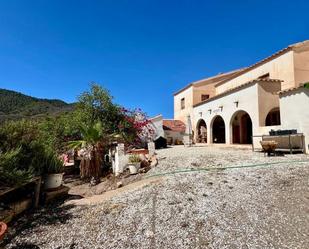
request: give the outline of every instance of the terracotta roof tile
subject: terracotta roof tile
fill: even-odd
[[[280,94],[286,93],[288,92],[302,88],[306,87],[304,88],[309,88],[309,83],[302,83],[304,84],[300,84],[299,86],[286,89],[278,92]]]
[[[163,129],[166,130],[180,132],[185,132],[186,127],[184,123],[182,121],[178,120],[163,120]]]

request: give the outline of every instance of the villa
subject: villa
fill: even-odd
[[[304,151],[308,152],[309,144],[309,90],[307,82],[309,81],[309,40],[291,45],[249,67],[218,75],[191,83],[174,94],[174,119],[187,123],[188,117],[192,125],[193,140],[197,143],[251,144],[258,146],[262,135],[269,135],[270,130],[295,130],[302,134],[301,145]]]

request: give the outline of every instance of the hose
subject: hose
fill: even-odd
[[[147,176],[145,178],[159,177],[160,176],[172,175],[180,173],[185,173],[200,172],[204,171],[205,172],[223,170],[236,169],[247,168],[251,168],[264,167],[281,164],[298,163],[309,163],[309,160],[302,160],[300,161],[290,161],[278,162],[264,163],[247,165],[237,166],[222,167],[208,168],[197,168],[199,169],[193,168],[189,168],[185,169],[185,168],[169,172],[165,172]]]

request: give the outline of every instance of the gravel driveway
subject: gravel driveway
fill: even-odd
[[[291,155],[268,158],[261,153],[254,153],[248,150],[237,150],[228,148],[208,147],[185,148],[181,146],[172,148],[158,151],[159,165],[147,173],[146,178],[167,172],[179,171],[179,169],[220,168],[209,171],[196,171],[184,173],[166,174],[159,183],[146,185],[120,194],[103,203],[95,205],[60,205],[40,210],[34,214],[22,217],[11,231],[12,239],[7,248],[123,248],[196,248],[231,249],[252,248],[309,249],[309,157],[304,155]],[[228,167],[277,162],[275,165],[239,168]]]

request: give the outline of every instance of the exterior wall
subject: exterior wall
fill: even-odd
[[[282,85],[282,90],[290,88],[295,86],[294,67],[294,58],[293,51],[290,51],[274,59],[247,72],[216,87],[216,94],[219,94],[236,87],[241,85],[252,80],[256,79],[265,74],[269,73],[271,79],[278,79],[283,80]]]
[[[171,138],[173,140],[172,144],[175,144],[176,140],[179,142],[183,143],[183,141],[184,133],[182,132],[171,131],[165,130],[164,132],[164,136],[167,140],[169,142]]]
[[[308,109],[309,105],[309,89],[299,88],[299,89],[281,94],[280,97],[281,119],[282,129],[297,129],[297,132],[304,133],[305,137],[306,150],[307,154],[309,151],[309,113]]]
[[[174,119],[183,121],[185,124],[187,120],[187,116],[190,115],[192,118],[193,110],[193,86],[192,86],[187,89],[174,96]],[[181,99],[184,98],[185,98],[185,108],[183,109],[181,109]]]
[[[237,111],[244,111],[248,113],[251,119],[252,123],[253,134],[257,133],[259,126],[259,117],[258,113],[259,108],[258,103],[259,93],[258,88],[258,84],[252,84],[254,85],[247,86],[240,90],[236,92],[232,92],[222,97],[205,103],[195,107],[194,110],[194,118],[193,129],[195,134],[197,134],[196,128],[199,120],[203,118],[206,123],[207,127],[207,143],[212,143],[212,125],[213,121],[218,114],[224,119],[225,125],[226,143],[228,144],[232,143],[232,125],[231,121]],[[236,101],[238,101],[238,106],[236,106]],[[211,109],[211,113],[207,110]],[[221,107],[222,105],[222,111],[220,107]]]
[[[150,119],[152,124],[153,129],[155,130],[155,139],[161,136],[162,137],[164,137],[163,122],[163,116],[161,115],[159,115],[155,117]]]
[[[297,86],[302,83],[309,82],[309,48],[304,47],[307,49],[305,50],[299,50],[301,51],[296,50],[294,53],[294,58],[295,74],[295,78],[296,86]]]
[[[296,129],[300,132],[304,133],[306,137],[306,147],[309,151],[309,111],[307,110],[309,105],[309,89],[302,88],[282,93],[279,100],[278,92],[284,90],[297,87],[303,83],[309,82],[309,41],[304,42],[292,45],[280,54],[275,56],[271,60],[251,69],[247,72],[244,70],[242,74],[225,82],[225,80],[231,78],[236,72],[220,76],[217,76],[192,83],[190,87],[178,93],[174,97],[174,118],[187,123],[187,116],[190,115],[194,133],[197,134],[197,124],[202,118],[207,126],[207,142],[212,144],[212,124],[215,117],[219,114],[223,119],[225,123],[226,144],[232,143],[232,135],[231,122],[236,112],[241,110],[248,113],[252,121],[253,135],[266,135],[272,129]],[[281,116],[281,125],[275,126],[265,126],[266,117],[271,110],[279,107]],[[269,73],[269,78],[282,80],[282,83],[261,81],[243,86],[242,85],[256,79]],[[208,94],[212,99],[201,104],[201,94]],[[181,99],[185,97],[185,109],[181,110]],[[256,147],[260,147],[259,139],[252,141]],[[225,92],[239,86],[242,86],[236,91]],[[223,93],[223,95],[217,98],[212,98],[218,95]],[[220,85],[220,81],[224,82]]]
[[[226,79],[231,77],[235,74],[241,70],[237,70],[235,71],[217,75],[209,78],[194,82],[186,89],[179,92],[174,95],[174,119],[182,120],[185,124],[187,121],[187,117],[189,114],[191,118],[191,122],[193,122],[192,115],[193,117],[193,106],[201,102],[201,94],[208,94],[210,98],[216,95],[216,90],[215,85],[219,82]],[[181,109],[181,98],[185,98],[186,105],[184,110]]]
[[[279,107],[279,97],[278,93],[281,89],[281,85],[280,82],[261,82],[258,84],[259,108],[259,126],[265,126],[265,121],[268,114],[271,110],[277,107]]]
[[[201,95],[204,94],[208,94],[210,98],[215,96],[215,84],[208,84],[210,85],[200,86],[198,87],[194,86],[193,91],[193,105],[195,105],[201,102]]]

